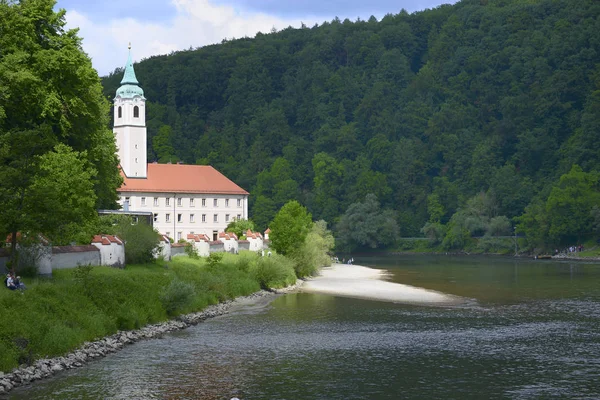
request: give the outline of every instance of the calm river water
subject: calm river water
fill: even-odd
[[[160,339],[139,342],[103,359],[11,392],[11,399],[231,399],[437,399],[600,399],[600,264],[594,264],[484,257],[391,256],[386,257],[355,257],[355,263],[390,270],[395,281],[471,298],[466,305],[451,307],[414,306],[310,294],[292,294],[279,297],[267,306],[249,306]]]

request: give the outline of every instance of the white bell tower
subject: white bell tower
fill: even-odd
[[[114,124],[113,131],[115,135],[119,158],[121,167],[125,175],[129,178],[147,178],[147,132],[145,122],[145,99],[144,94],[136,78],[131,57],[131,45],[129,45],[129,55],[121,85],[117,91],[114,101]]]

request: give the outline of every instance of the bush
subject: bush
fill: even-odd
[[[200,257],[198,251],[194,245],[188,242],[187,243],[184,249],[185,249],[185,251],[188,256],[189,257],[193,259],[199,259]]]
[[[116,230],[116,234],[124,240],[125,246],[125,255],[127,264],[140,264],[153,262],[155,249],[159,246],[159,234],[149,225],[145,221],[141,221],[136,224],[131,223],[129,219],[120,223]]]
[[[163,291],[160,297],[162,303],[168,315],[172,316],[190,306],[193,302],[195,294],[195,288],[193,284],[185,282],[175,277]]]
[[[269,257],[259,257],[254,264],[252,271],[254,277],[259,283],[261,288],[266,290],[288,286],[296,282],[296,277],[292,261],[282,256],[276,255]]]
[[[211,270],[216,268],[221,262],[223,258],[223,253],[212,253],[207,257],[206,262],[208,266]]]
[[[314,275],[322,267],[331,265],[331,258],[328,254],[334,246],[334,239],[330,231],[327,230],[327,226],[325,221],[319,221],[314,223],[298,251],[293,253],[291,257],[294,262],[294,269],[298,277],[304,277]]]

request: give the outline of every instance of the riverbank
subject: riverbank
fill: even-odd
[[[459,297],[443,293],[412,286],[386,281],[386,271],[356,265],[334,264],[330,267],[323,268],[319,276],[309,279],[300,287],[300,291],[310,293],[319,293],[347,297],[384,301],[407,304],[432,305],[449,305],[462,303],[466,300]]]
[[[135,343],[141,340],[156,338],[168,333],[188,328],[208,319],[227,314],[238,306],[242,307],[254,303],[260,303],[267,304],[278,296],[287,293],[295,291],[304,281],[298,279],[296,283],[287,287],[268,291],[262,290],[246,296],[242,296],[213,305],[209,306],[203,311],[179,316],[172,320],[145,326],[139,329],[128,331],[121,331],[96,341],[86,342],[80,347],[64,356],[40,359],[28,366],[22,366],[8,373],[0,372],[0,394],[5,394],[17,387],[31,383],[51,376],[62,371],[80,367],[89,362],[108,355],[121,349],[125,346]]]
[[[297,281],[291,262],[281,256],[261,257],[251,251],[237,256],[225,255],[218,265],[207,264],[206,260],[180,257],[167,263],[132,266],[122,269],[103,267],[82,267],[72,270],[56,270],[50,280],[39,279],[27,282],[28,289],[23,292],[6,290],[0,291],[0,358],[0,394],[15,386],[48,376],[54,372],[73,367],[89,359],[102,356],[130,341],[163,334],[174,329],[181,329],[205,318],[221,314],[229,307],[231,300],[261,292],[261,288],[279,288],[288,286]],[[268,291],[260,296],[272,295],[277,293]]]

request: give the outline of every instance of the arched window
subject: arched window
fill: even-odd
[[[139,118],[139,108],[140,107],[136,106],[134,108],[134,118]]]
[[[122,118],[122,108],[120,105],[118,108],[118,118]]]

